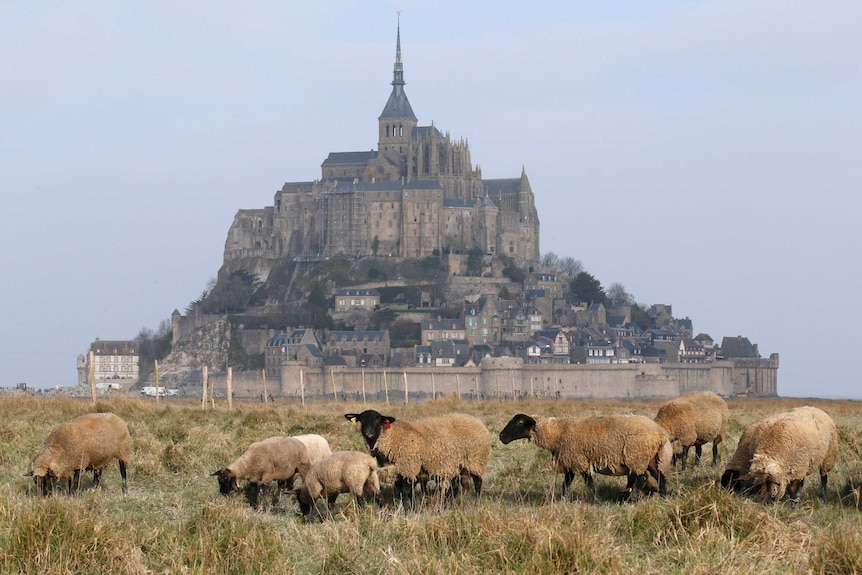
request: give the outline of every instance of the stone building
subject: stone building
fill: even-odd
[[[139,375],[139,365],[140,353],[136,342],[127,340],[101,340],[97,338],[90,346],[89,350],[92,354],[93,361],[92,370],[96,384],[116,384],[117,388],[127,387],[137,382]],[[78,376],[79,384],[84,384],[88,381],[90,369],[89,355],[79,357],[78,364]]]
[[[539,222],[531,186],[523,167],[518,178],[484,179],[480,168],[473,166],[467,140],[454,139],[434,126],[420,126],[406,95],[399,24],[391,93],[378,119],[377,150],[330,153],[321,165],[319,177],[311,181],[285,183],[275,194],[273,206],[237,211],[225,244],[223,273],[241,269],[254,273],[264,281],[278,259],[315,260],[339,254],[411,257],[425,257],[437,252],[465,253],[476,246],[486,254],[508,256],[521,265],[539,260]]]

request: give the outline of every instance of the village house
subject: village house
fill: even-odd
[[[445,319],[439,318],[435,320],[423,320],[420,325],[421,327],[421,341],[422,345],[429,345],[432,341],[461,340],[466,339],[466,332],[463,319]]]
[[[335,301],[335,312],[342,312],[356,310],[362,310],[373,311],[379,308],[380,302],[380,293],[375,289],[341,289],[336,292]]]

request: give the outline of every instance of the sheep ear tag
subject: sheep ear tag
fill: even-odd
[[[350,420],[352,423],[356,423],[356,419],[355,417],[351,417]]]
[[[389,429],[391,428],[391,424],[390,421],[387,420],[385,423],[384,427],[385,429]]]

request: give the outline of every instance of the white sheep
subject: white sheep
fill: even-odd
[[[332,453],[329,443],[323,436],[316,434],[293,435],[293,438],[299,440],[306,446],[309,458],[309,464],[311,465],[331,455]]]
[[[403,502],[408,499],[412,503],[414,483],[432,479],[438,482],[450,482],[454,489],[459,478],[464,486],[471,477],[477,497],[481,495],[482,480],[490,455],[490,435],[484,424],[477,418],[462,414],[451,414],[418,419],[410,421],[382,415],[374,410],[367,410],[359,414],[353,413],[345,414],[345,418],[360,425],[360,430],[372,455],[376,457],[379,464],[392,466],[391,473],[395,478],[395,484]]]
[[[624,500],[646,488],[666,494],[666,478],[672,457],[672,447],[666,430],[647,417],[634,415],[568,418],[548,418],[518,414],[512,418],[499,435],[501,442],[507,444],[514,440],[525,439],[551,452],[554,470],[565,475],[561,495],[564,499],[576,473],[580,473],[596,501],[597,491],[593,478],[594,473],[615,476],[626,475],[628,479],[626,489],[620,496]]]
[[[701,445],[712,441],[713,466],[719,462],[718,444],[723,441],[729,417],[729,410],[725,401],[715,393],[707,391],[694,391],[671,400],[661,406],[655,418],[656,422],[667,430],[674,449],[674,459],[681,459],[681,469],[685,471],[690,446],[694,446],[696,457],[695,464],[699,464],[701,459]]]
[[[365,494],[371,494],[379,505],[380,490],[377,460],[366,453],[355,451],[336,452],[312,465],[309,469],[300,488],[294,491],[302,513],[310,520],[317,509],[317,501],[323,498],[327,498],[327,515],[329,516],[339,493],[351,493],[360,509],[365,506]]]
[[[329,443],[325,438],[317,434],[305,434],[291,437],[300,441],[305,445],[308,452],[309,466],[331,455],[332,453]],[[288,490],[293,489],[294,481],[295,477],[288,480],[285,484]]]
[[[235,460],[231,464],[210,474],[217,477],[221,495],[228,495],[231,491],[239,489],[240,481],[247,481],[249,485],[248,500],[253,507],[258,507],[259,496],[266,506],[267,491],[273,480],[278,483],[277,498],[282,488],[288,487],[293,478],[297,474],[304,478],[309,468],[308,450],[303,442],[295,438],[287,437],[272,437],[252,444]]]
[[[127,494],[127,468],[131,455],[131,447],[128,426],[120,417],[111,413],[96,413],[83,415],[68,423],[60,425],[49,434],[44,447],[34,463],[33,470],[25,475],[33,477],[37,487],[43,495],[52,494],[57,480],[67,479],[67,491],[71,494],[77,489],[81,471],[92,469],[94,473],[93,485],[99,487],[102,469],[115,458],[118,460],[120,473],[122,480],[122,492]]]
[[[796,506],[805,476],[819,470],[821,481],[821,497],[825,502],[828,474],[836,463],[838,438],[835,423],[828,414],[815,407],[805,406],[784,413],[759,426],[753,436],[751,443],[752,456],[748,474],[740,479],[751,481],[753,490],[759,488],[758,499],[765,501],[779,501],[787,491],[792,508]]]

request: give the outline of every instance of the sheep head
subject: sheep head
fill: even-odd
[[[37,490],[44,496],[52,495],[57,481],[59,479],[57,475],[52,469],[48,468],[39,467],[25,474],[24,477],[33,477]]]
[[[512,418],[499,435],[500,440],[503,444],[507,444],[515,440],[521,439],[530,438],[536,426],[536,419],[525,414],[518,414]]]
[[[216,476],[219,484],[219,490],[221,494],[227,496],[231,491],[240,489],[236,476],[236,474],[227,468],[223,468],[212,473],[211,476]]]
[[[353,413],[345,414],[345,418],[349,421],[360,424],[360,432],[365,439],[369,449],[373,450],[383,429],[387,429],[396,421],[394,417],[390,416],[385,416],[374,410],[367,410],[359,414]]]

